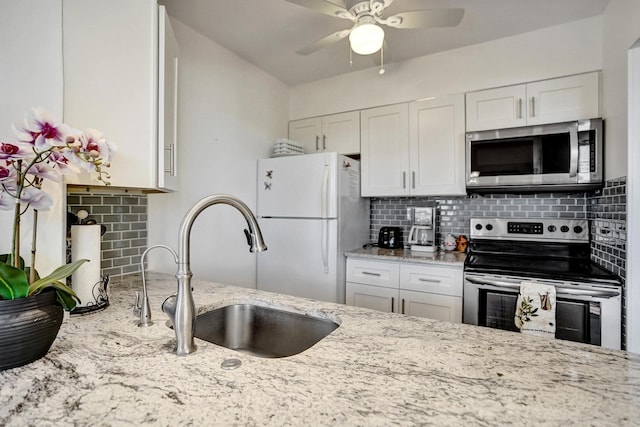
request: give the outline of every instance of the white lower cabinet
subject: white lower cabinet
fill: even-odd
[[[460,323],[462,322],[462,298],[455,296],[441,295],[430,293],[402,290],[399,291],[400,305],[400,313],[408,315]]]
[[[347,287],[346,304],[354,306],[368,308],[386,312],[398,312],[398,288],[391,288],[347,282],[346,287]]]
[[[346,304],[383,311],[461,323],[462,319],[462,266],[446,266],[365,259],[349,257],[347,261],[346,282]]]

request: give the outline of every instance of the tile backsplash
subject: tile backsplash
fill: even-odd
[[[138,272],[141,255],[147,248],[147,233],[148,203],[146,194],[134,194],[126,192],[116,192],[112,193],[68,192],[67,197],[67,210],[75,215],[81,209],[87,210],[90,219],[95,219],[97,223],[106,227],[106,233],[102,236],[101,249],[101,273],[115,276]]]
[[[410,221],[407,217],[407,206],[421,206],[435,202],[437,210],[436,223],[436,233],[439,245],[447,234],[460,235],[469,235],[469,221],[471,217],[518,218],[550,218],[583,219],[587,218],[587,197],[585,193],[566,194],[546,193],[542,194],[517,195],[511,194],[494,194],[450,197],[380,198],[371,198],[371,217],[370,238],[372,242],[376,242],[380,227],[387,225],[402,227],[405,244],[410,228]]]
[[[439,245],[447,234],[469,236],[469,218],[476,217],[589,219],[591,230],[591,256],[593,261],[624,279],[626,264],[626,176],[607,181],[603,190],[597,193],[584,193],[494,194],[448,197],[411,197],[371,198],[370,235],[371,242],[377,242],[379,228],[385,225],[403,227],[403,235],[406,243],[410,227],[410,221],[407,217],[407,206],[423,206],[434,202],[437,208],[436,225],[436,233]]]

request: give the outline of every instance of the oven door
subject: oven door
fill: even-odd
[[[536,279],[536,281],[556,286],[556,338],[611,348],[620,349],[621,341],[621,293],[619,288],[611,285],[589,284],[579,284],[555,281],[548,281]],[[463,307],[463,323],[519,332],[514,322],[517,299],[521,281],[531,279],[516,277],[465,273]]]

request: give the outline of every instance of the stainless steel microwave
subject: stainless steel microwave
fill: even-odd
[[[603,181],[603,119],[591,119],[561,123],[486,131],[470,132],[466,134],[466,186],[469,193],[491,192],[568,191],[583,191],[601,188]]]

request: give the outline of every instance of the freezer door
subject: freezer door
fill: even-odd
[[[337,174],[336,170],[338,157],[336,153],[319,153],[321,154],[302,155],[258,160],[257,185],[258,217],[317,218],[337,218]]]
[[[262,290],[332,302],[344,302],[344,276],[340,282],[337,273],[337,220],[325,220],[260,218],[259,222],[268,250],[257,255],[257,288]]]

